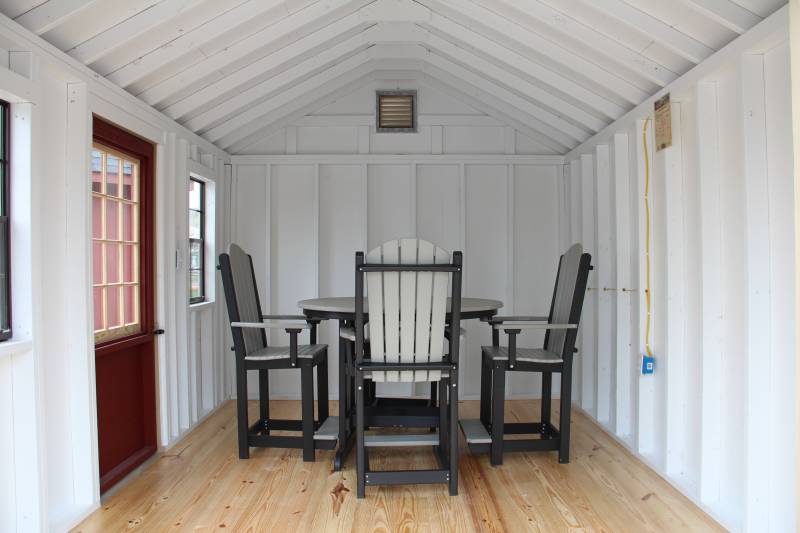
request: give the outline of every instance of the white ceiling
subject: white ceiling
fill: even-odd
[[[781,0],[205,0],[0,0],[0,11],[123,88],[229,152],[236,153],[284,125],[377,78],[419,79],[515,127],[555,154],[567,152],[786,3]]]

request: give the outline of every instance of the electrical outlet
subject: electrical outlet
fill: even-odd
[[[655,367],[655,358],[647,355],[642,355],[642,367],[641,371],[642,375],[650,375],[654,373]]]

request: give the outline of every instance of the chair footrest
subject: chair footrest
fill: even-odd
[[[438,433],[428,433],[424,434],[410,434],[388,435],[375,435],[365,436],[365,447],[381,447],[422,446],[435,446],[439,445],[439,437]]]
[[[482,444],[491,443],[491,437],[481,420],[477,419],[466,419],[458,421],[464,435],[466,442],[470,444]]]
[[[329,416],[315,432],[314,436],[314,440],[325,440],[334,441],[338,439],[339,423],[339,416]]]

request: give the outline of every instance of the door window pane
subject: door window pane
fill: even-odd
[[[139,214],[140,206],[137,200],[139,184],[139,162],[102,145],[94,145],[92,152],[92,208],[94,311],[95,339],[98,344],[141,332],[141,320],[139,299],[140,287],[139,246]]]

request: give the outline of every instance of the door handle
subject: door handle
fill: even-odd
[[[165,330],[160,328],[153,331],[153,335],[161,335],[165,334]]]

